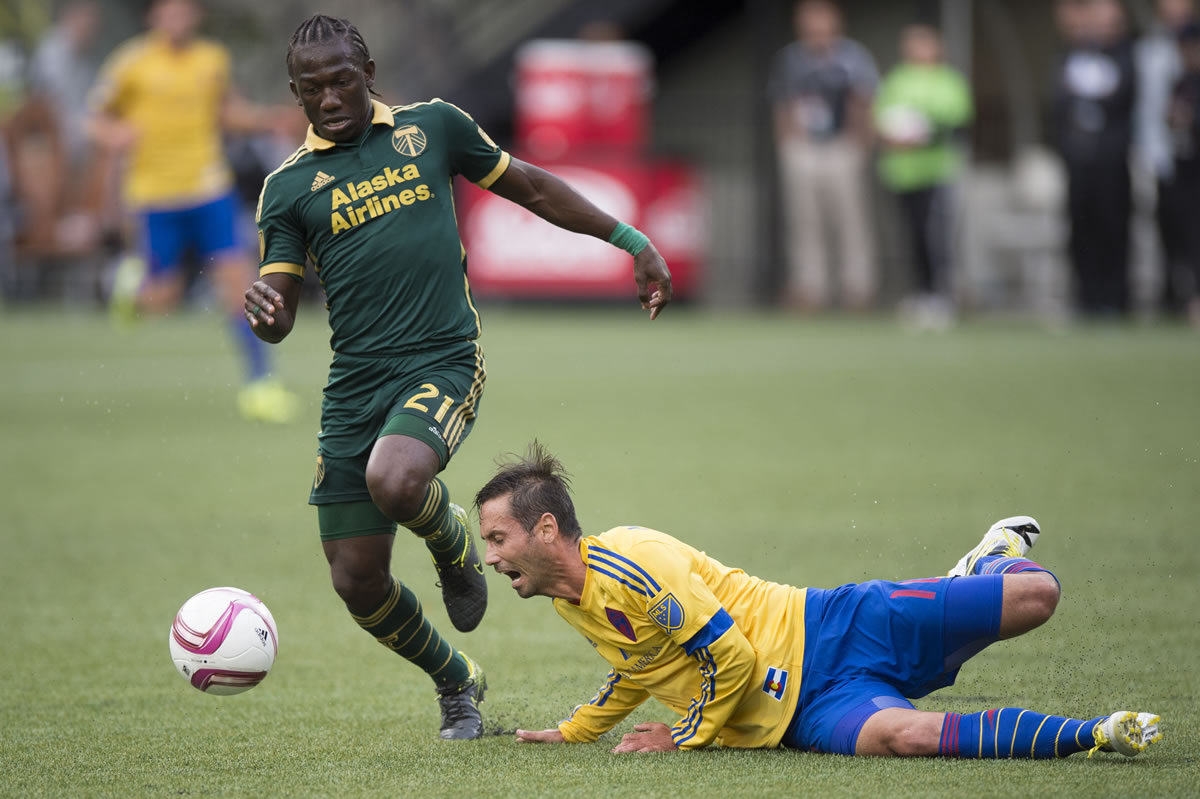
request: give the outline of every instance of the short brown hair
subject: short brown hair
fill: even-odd
[[[551,513],[557,521],[560,531],[576,540],[582,533],[570,494],[570,477],[561,464],[539,441],[533,440],[524,457],[514,455],[508,460],[500,460],[499,471],[477,492],[474,502],[477,511],[488,501],[506,496],[510,498],[511,516],[530,532],[544,513]]]

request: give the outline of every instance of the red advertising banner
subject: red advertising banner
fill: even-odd
[[[515,56],[515,129],[518,148],[531,155],[534,161],[555,160],[603,154],[626,156],[640,154],[646,145],[653,66],[651,54],[644,46],[631,42],[590,42],[571,40],[534,40],[522,46]]]
[[[473,292],[479,297],[546,298],[632,298],[634,294],[631,256],[606,242],[557,228],[519,206],[489,192],[468,188],[459,197],[459,226],[468,254],[468,270]],[[559,176],[607,213],[642,230],[655,244],[671,269],[674,294],[683,298],[697,289],[705,240],[702,199],[697,179],[691,168],[673,163],[579,161],[538,164]]]

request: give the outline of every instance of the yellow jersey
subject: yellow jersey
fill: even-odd
[[[579,604],[555,598],[555,610],[590,642],[612,668],[597,694],[587,703],[579,706],[558,726],[566,741],[592,741],[619,722],[648,697],[655,698],[681,716],[670,731],[677,746],[685,750],[714,744],[741,748],[770,748],[778,746],[795,712],[799,694],[804,647],[805,590],[765,581],[725,565],[669,535],[641,527],[620,527],[580,541],[580,552],[587,570]]]
[[[91,110],[111,114],[136,127],[139,133],[128,163],[124,187],[125,200],[132,209],[168,209],[201,204],[220,196],[232,188],[232,174],[224,155],[221,134],[221,109],[230,84],[231,57],[223,46],[204,40],[194,40],[178,50],[163,37],[149,32],[121,44],[105,62],[88,99]]]

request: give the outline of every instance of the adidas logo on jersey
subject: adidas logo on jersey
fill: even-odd
[[[314,192],[327,185],[335,179],[333,176],[328,175],[322,171],[318,171],[313,180],[310,191]]]

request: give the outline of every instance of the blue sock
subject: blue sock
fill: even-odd
[[[948,757],[999,759],[1033,759],[1060,758],[1095,747],[1093,729],[1105,716],[1085,720],[1046,715],[1023,709],[1010,707],[990,710],[972,714],[945,713],[938,754]]]
[[[246,364],[248,381],[253,381],[266,377],[269,373],[268,357],[266,344],[255,335],[244,315],[240,311],[229,316],[232,333],[235,341],[242,352]]]
[[[1058,582],[1058,578],[1049,570],[1037,563],[1024,557],[996,556],[987,556],[981,558],[974,564],[973,573],[980,575],[1003,574],[1012,574],[1030,571],[1038,571],[1047,573]]]

